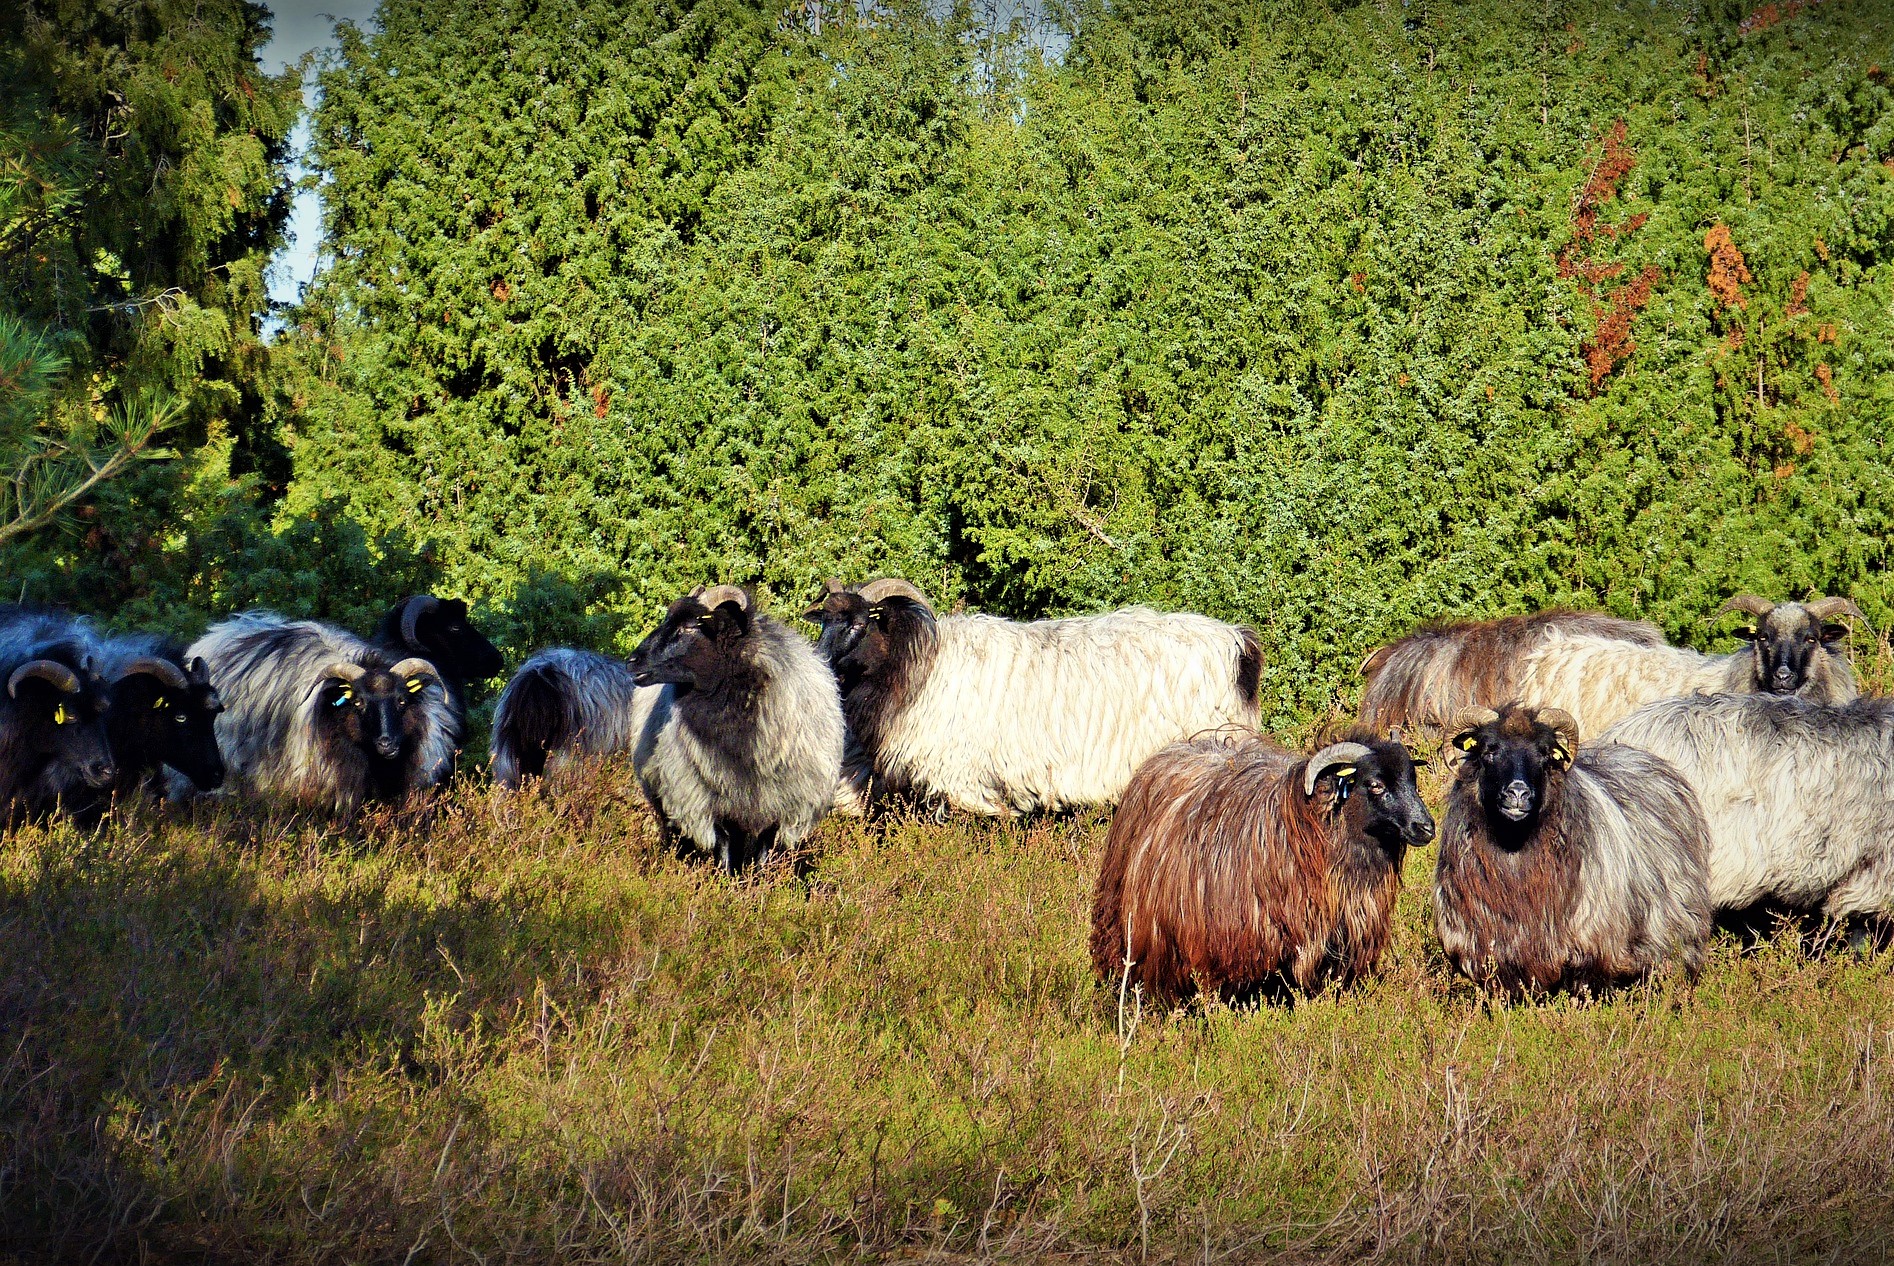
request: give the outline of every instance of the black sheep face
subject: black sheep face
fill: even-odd
[[[1336,801],[1345,808],[1351,799],[1356,802],[1360,831],[1390,850],[1406,847],[1423,847],[1433,840],[1436,826],[1419,793],[1414,761],[1403,745],[1398,742],[1362,740],[1371,753],[1324,775],[1335,780]]]
[[[1544,713],[1510,704],[1493,719],[1455,734],[1451,744],[1463,755],[1455,777],[1457,787],[1475,785],[1490,837],[1503,848],[1520,848],[1533,838],[1549,798],[1573,763],[1574,738],[1568,716],[1550,711]]]
[[[66,671],[20,676],[10,689],[26,747],[45,764],[46,772],[41,781],[48,786],[75,786],[80,783],[99,791],[110,787],[117,776],[105,725],[110,700],[102,682],[90,673],[83,659],[75,665],[57,664]]]
[[[1798,693],[1807,684],[1812,664],[1818,654],[1837,652],[1848,632],[1844,625],[1823,622],[1798,604],[1784,603],[1760,618],[1757,624],[1737,634],[1750,642],[1756,661],[1757,680],[1765,692],[1785,695]]]
[[[468,681],[483,681],[499,675],[505,665],[499,649],[471,623],[466,603],[459,599],[442,599],[415,620],[413,643],[407,649],[433,660]]]
[[[133,672],[114,683],[108,729],[116,753],[135,753],[149,760],[150,768],[162,763],[184,775],[200,790],[209,791],[221,786],[226,771],[213,725],[224,707],[210,684],[203,659],[194,659],[185,672],[185,686],[169,685],[151,672]]]
[[[752,627],[752,615],[735,599],[721,601],[712,610],[692,595],[674,601],[659,626],[637,646],[628,660],[637,686],[672,685],[679,693],[696,690],[713,692],[741,668],[741,645]]]
[[[923,605],[904,595],[891,594],[871,604],[858,592],[841,590],[829,592],[821,603],[809,609],[804,615],[822,627],[817,646],[846,690],[859,681],[880,678],[897,658],[897,647],[913,644],[913,640],[934,618]]]
[[[400,677],[384,669],[369,669],[352,679],[331,675],[320,688],[316,717],[329,743],[356,748],[374,764],[391,765],[405,762],[411,756],[427,724],[419,705],[437,684],[430,676],[415,674]]]

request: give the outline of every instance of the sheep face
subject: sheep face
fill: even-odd
[[[115,751],[136,753],[177,770],[201,790],[210,791],[221,785],[226,772],[213,725],[223,706],[209,680],[204,659],[195,657],[185,670],[163,660],[138,660],[113,683],[108,729]]]
[[[1750,642],[1755,661],[1756,680],[1763,691],[1783,695],[1796,694],[1807,684],[1813,663],[1821,653],[1837,653],[1847,634],[1846,626],[1825,622],[1800,604],[1784,603],[1760,616],[1756,624],[1737,634]]]
[[[1349,835],[1371,839],[1398,858],[1406,847],[1425,847],[1435,836],[1435,823],[1420,796],[1413,759],[1401,743],[1389,741],[1362,742],[1363,752],[1319,772],[1314,799],[1320,800],[1324,794],[1353,828]]]
[[[491,641],[471,624],[466,603],[459,599],[439,599],[429,595],[417,595],[406,600],[390,614],[389,622],[398,626],[400,644],[410,651],[425,656],[466,681],[483,681],[499,675],[504,667],[503,657]]]
[[[429,723],[422,705],[429,691],[442,690],[440,679],[425,661],[410,658],[388,670],[341,663],[332,666],[319,686],[315,718],[320,744],[339,755],[352,750],[366,760],[372,792],[387,798],[404,791],[406,771]]]
[[[1555,797],[1566,772],[1570,769],[1577,744],[1576,726],[1567,714],[1550,708],[1543,713],[1511,703],[1478,726],[1462,723],[1451,744],[1461,754],[1455,778],[1455,794],[1469,791],[1476,794],[1492,840],[1504,849],[1519,849],[1533,839],[1546,806]]]
[[[742,671],[740,649],[754,622],[746,599],[715,593],[701,595],[715,605],[708,605],[695,594],[672,602],[661,625],[636,647],[629,661],[637,686],[671,685],[679,696],[696,690],[715,692],[734,673]]]
[[[30,661],[14,671],[6,685],[21,729],[22,746],[39,758],[47,770],[41,784],[58,789],[80,781],[94,789],[108,788],[117,776],[104,723],[109,707],[108,695],[99,679],[91,674],[89,661],[81,655],[71,665],[56,657]]]

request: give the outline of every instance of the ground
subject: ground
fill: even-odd
[[[1123,1260],[1355,1259],[1872,1260],[1894,1252],[1886,1194],[1894,1175],[1894,989],[1889,959],[1783,934],[1749,948],[1721,934],[1701,979],[1637,989],[1606,1001],[1495,1006],[1449,973],[1430,928],[1430,849],[1410,856],[1391,962],[1368,987],[1259,1010],[1142,1011],[1093,979],[1084,947],[1104,818],[997,824],[909,817],[823,825],[807,863],[739,883],[663,855],[626,775],[608,768],[550,797],[461,785],[426,814],[373,817],[344,832],[238,805],[168,816],[148,810],[93,837],[28,828],[0,843],[0,1244],[38,1260],[362,1261],[778,1259],[1099,1254]]]

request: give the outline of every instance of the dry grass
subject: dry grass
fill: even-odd
[[[224,809],[181,822],[144,817],[95,837],[25,831],[0,845],[0,1245],[33,1259],[396,1262],[1105,1255],[1123,1259],[1853,1260],[1889,1257],[1894,1001],[1887,960],[1775,940],[1747,952],[1724,936],[1698,986],[1660,985],[1605,1002],[1493,1008],[1444,972],[1427,920],[1428,852],[1414,857],[1390,974],[1369,988],[1259,1012],[1142,1013],[1090,979],[1083,948],[1100,822],[827,824],[809,868],[736,885],[658,854],[648,822],[620,779],[602,774],[555,810],[544,801],[467,788],[427,823],[370,822],[352,838]]]

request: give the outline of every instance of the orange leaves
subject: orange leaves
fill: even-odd
[[[603,420],[609,413],[610,396],[609,387],[605,384],[598,384],[593,387],[590,394],[593,401],[595,417]]]
[[[1636,346],[1630,335],[1631,327],[1638,313],[1647,305],[1662,274],[1656,265],[1647,265],[1636,277],[1613,292],[1595,330],[1593,340],[1582,348],[1590,374],[1590,388],[1595,392],[1616,366],[1629,358]]]
[[[1572,209],[1572,239],[1557,255],[1558,276],[1576,281],[1579,290],[1590,300],[1596,326],[1591,340],[1580,347],[1588,368],[1590,388],[1594,395],[1608,376],[1633,353],[1636,345],[1629,335],[1638,313],[1647,306],[1663,273],[1654,265],[1647,265],[1637,275],[1607,294],[1601,295],[1604,283],[1620,278],[1626,267],[1622,261],[1601,261],[1579,253],[1579,246],[1626,238],[1647,223],[1649,213],[1638,213],[1616,225],[1598,222],[1599,207],[1619,197],[1619,185],[1636,165],[1636,153],[1628,143],[1627,123],[1618,118],[1603,136],[1601,152]]]
[[[1746,299],[1740,288],[1741,284],[1752,282],[1753,278],[1739,248],[1734,244],[1729,228],[1720,222],[1711,227],[1705,235],[1704,246],[1710,257],[1709,288],[1721,307],[1742,309],[1746,307]]]

